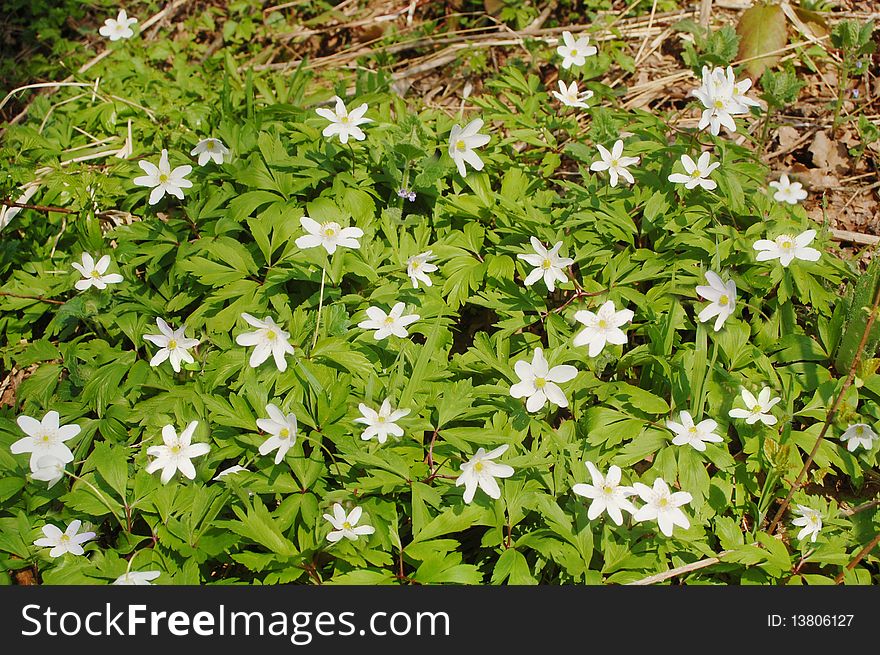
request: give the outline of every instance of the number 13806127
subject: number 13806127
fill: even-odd
[[[794,627],[798,628],[811,627],[850,627],[854,619],[854,614],[794,614],[786,616],[775,614],[769,614],[767,617],[767,623],[768,627]]]

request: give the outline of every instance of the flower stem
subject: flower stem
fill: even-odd
[[[119,523],[122,530],[130,533],[125,523],[116,513],[114,509],[101,491],[92,484],[83,478],[69,471],[65,471],[65,474],[85,484],[108,509],[110,513]]]
[[[858,347],[847,376],[839,392],[827,414],[825,422],[810,452],[790,490],[767,529],[767,533],[772,535],[774,529],[778,524],[796,492],[800,487],[839,408],[848,389],[854,380],[865,346],[877,315],[880,304],[880,287],[877,288],[870,315],[863,332],[861,341]]]
[[[322,273],[319,297],[319,304],[315,330],[312,346],[313,351],[315,347],[318,339],[323,301],[324,290],[326,273],[326,269],[322,269]]]

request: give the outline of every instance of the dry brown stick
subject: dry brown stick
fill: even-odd
[[[702,27],[706,28],[709,26],[711,17],[712,0],[701,0],[700,5],[699,20]]]
[[[723,551],[716,556],[685,565],[626,584],[629,585],[649,585],[666,580],[679,575],[688,573],[711,566],[720,562],[722,557],[731,551]]]
[[[880,241],[880,237],[873,235],[865,234],[846,230],[832,229],[830,231],[832,240],[843,242],[848,242],[863,245],[877,245]]]
[[[648,41],[650,34],[646,33],[634,58],[634,66],[638,66],[640,60]],[[648,26],[649,31],[653,25],[658,0],[653,0]]]
[[[14,298],[35,300],[51,304],[60,305],[64,305],[66,301],[63,301],[47,298],[40,296],[29,295],[13,293],[13,292],[0,291],[0,296],[10,297]]]
[[[853,508],[841,510],[841,514],[845,516],[850,516],[875,507],[880,506],[880,499],[874,499],[876,500],[869,501],[859,505]]]
[[[880,287],[877,288],[870,313],[867,321],[855,356],[841,389],[828,412],[821,430],[800,472],[792,485],[790,490],[767,529],[767,533],[772,535],[775,528],[778,524],[789,505],[794,495],[800,487],[837,412],[845,394],[855,377],[856,371],[877,315],[880,304]]]
[[[858,564],[865,557],[880,543],[880,533],[877,533],[870,543],[865,546],[835,579],[835,584],[841,584],[845,577],[846,571],[852,571]]]
[[[512,31],[480,27],[460,31],[437,38],[433,37],[425,37],[371,49],[370,45],[381,40],[381,38],[358,45],[357,49],[350,48],[334,54],[314,59],[309,62],[308,68],[313,69],[332,64],[336,65],[369,54],[381,53],[392,54],[408,50],[431,46],[450,45],[457,43],[474,43],[479,41],[495,39],[509,35]],[[559,34],[566,30],[574,32],[594,27],[588,24],[579,24],[566,26],[535,29],[531,27],[512,33],[519,37],[547,37]],[[683,15],[691,13],[688,9],[669,12],[658,13],[653,21],[659,33],[658,23],[670,21]],[[253,70],[258,71],[266,69],[285,69],[294,68],[300,64],[301,60],[268,64],[260,64],[253,66]],[[620,21],[628,30],[637,31],[648,24],[648,19],[641,17],[630,19],[624,19]],[[606,29],[606,33],[590,35],[594,41],[610,40],[617,37]],[[305,36],[309,33],[299,32],[294,36]],[[238,70],[244,70],[250,66],[242,65]]]
[[[3,199],[4,200],[0,200],[0,205],[17,208],[28,209],[45,212],[56,212],[70,214],[75,214],[79,212],[69,209],[57,207],[38,205],[25,204]]]

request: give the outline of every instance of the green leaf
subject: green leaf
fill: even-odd
[[[88,461],[97,468],[99,474],[123,499],[125,498],[128,478],[128,454],[126,446],[117,446],[105,443],[96,443]]]

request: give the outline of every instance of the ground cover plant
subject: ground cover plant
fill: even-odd
[[[3,101],[0,323],[0,548],[5,582],[21,584],[835,584],[874,584],[878,579],[878,473],[880,265],[872,258],[873,228],[851,221],[829,179],[876,177],[875,28],[865,17],[829,3],[766,3],[725,13],[674,3],[434,4],[178,2],[165,4],[95,2],[71,33],[50,34],[56,50],[78,37],[98,48],[93,59],[77,54],[43,86],[11,90]],[[799,99],[818,78],[834,93],[822,100],[822,129],[797,132]],[[673,58],[682,71],[648,80],[633,79]],[[40,80],[51,48],[24,74]]]

